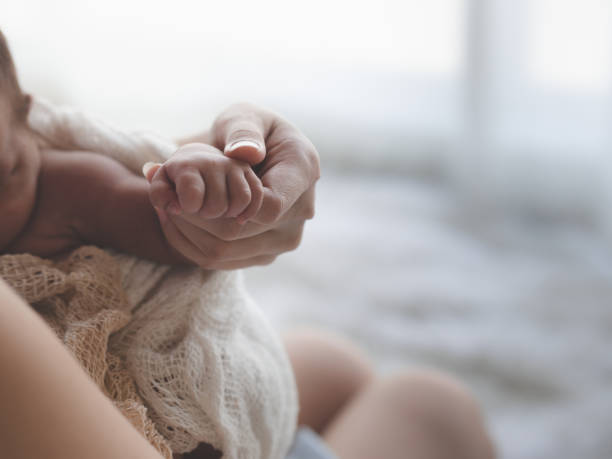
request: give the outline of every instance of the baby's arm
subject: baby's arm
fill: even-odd
[[[240,223],[244,223],[258,213],[263,200],[263,185],[248,163],[227,157],[220,151],[209,145],[198,143],[192,143],[182,147],[156,171],[151,182],[150,197],[152,205],[176,215],[184,214],[195,214],[204,218],[236,218]]]
[[[105,156],[86,152],[75,152],[45,151],[42,155],[42,164],[38,183],[37,204],[24,231],[9,247],[12,253],[27,252],[42,256],[53,256],[83,244],[92,244],[117,250],[164,263],[191,263],[171,247],[163,234],[156,214],[149,201],[149,185],[143,177],[136,176],[121,164]]]

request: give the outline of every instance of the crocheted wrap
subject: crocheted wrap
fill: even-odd
[[[223,452],[223,458],[284,458],[294,437],[298,408],[295,382],[289,361],[280,339],[262,313],[245,291],[239,271],[206,271],[198,268],[165,266],[122,254],[86,247],[74,251],[66,261],[57,263],[26,255],[0,257],[0,274],[31,304],[37,308],[99,386],[163,455],[192,451],[201,441]],[[147,134],[126,134],[73,110],[60,109],[36,100],[29,118],[30,126],[47,145],[67,150],[87,150],[113,157],[138,175],[145,161],[163,161],[176,149],[175,145]]]
[[[82,247],[73,252],[65,261],[56,263],[26,254],[0,256],[0,276],[37,310],[90,377],[122,413],[166,459],[171,459],[172,455],[169,443],[158,431],[147,413],[147,409],[140,395],[122,357],[108,348],[109,337],[128,323],[131,317],[130,308],[121,280],[119,266],[110,255],[95,247]]]

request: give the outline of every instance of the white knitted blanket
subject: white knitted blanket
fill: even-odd
[[[175,453],[189,452],[202,441],[223,452],[223,458],[260,458],[279,459],[285,456],[294,437],[298,408],[295,382],[289,361],[280,339],[262,313],[245,291],[239,271],[207,271],[197,268],[164,266],[126,255],[113,253],[121,267],[122,281],[132,307],[133,318],[126,327],[112,337],[110,346],[124,358],[159,432],[166,437]],[[36,99],[29,117],[30,126],[48,145],[59,149],[89,151],[109,156],[124,164],[137,175],[146,161],[162,162],[175,151],[177,145],[148,134],[127,134],[74,110],[61,109]]]

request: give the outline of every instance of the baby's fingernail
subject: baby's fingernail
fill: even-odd
[[[179,205],[178,204],[173,202],[167,208],[169,212],[175,215],[179,215],[181,213],[181,209]]]
[[[242,225],[246,224],[247,221],[248,220],[243,217],[238,216],[237,218],[236,216],[236,221],[239,225],[244,226]]]
[[[142,167],[142,173],[145,178],[148,177],[148,173],[155,164],[156,163],[150,162],[146,162]]]
[[[262,146],[258,143],[254,141],[248,140],[239,140],[233,142],[225,147],[224,151],[225,153],[236,150],[236,149],[244,147],[249,147],[254,148],[260,150],[262,149]]]

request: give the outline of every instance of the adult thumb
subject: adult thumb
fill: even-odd
[[[252,165],[255,165],[263,161],[266,155],[266,149],[264,139],[263,127],[252,121],[244,119],[239,116],[223,125],[224,131],[221,137],[225,142],[223,151],[226,156],[236,159],[244,161]]]

